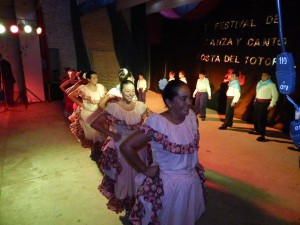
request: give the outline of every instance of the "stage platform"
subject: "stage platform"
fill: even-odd
[[[106,208],[106,200],[97,189],[102,177],[95,163],[89,158],[90,150],[82,148],[70,131],[68,122],[63,115],[63,105],[61,101],[52,101],[12,107],[8,111],[0,113],[0,184],[1,188],[0,211],[0,225],[116,225],[127,224],[118,218],[123,214],[116,214]],[[219,115],[216,111],[208,109],[206,121],[199,120],[200,141],[199,158],[206,170],[208,193],[208,199],[206,212],[196,224],[201,225],[293,225],[300,224],[300,182],[299,153],[287,134],[274,129],[268,128],[266,142],[256,142],[257,136],[248,134],[253,125],[235,118],[233,127],[226,130],[218,130],[224,115]],[[165,108],[160,94],[148,91],[146,104],[153,112],[162,112]],[[1,112],[4,105],[0,105]]]

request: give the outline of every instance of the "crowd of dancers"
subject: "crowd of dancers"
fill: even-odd
[[[119,84],[109,90],[99,83],[97,74],[93,71],[84,72],[68,71],[68,79],[61,84],[61,88],[65,95],[64,101],[65,105],[64,112],[65,117],[70,121],[70,129],[82,147],[91,150],[91,159],[95,161],[102,174],[102,180],[98,187],[99,192],[107,198],[107,208],[117,213],[125,213],[119,218],[126,220],[129,224],[194,225],[205,210],[205,182],[204,169],[198,161],[199,134],[197,117],[192,109],[192,94],[187,84],[179,80],[168,81],[161,87],[163,100],[166,105],[166,110],[159,114],[151,111],[145,103],[146,82],[142,80],[143,76],[138,76],[141,81],[135,86],[134,77],[129,70],[123,68],[118,71]]]
[[[119,84],[109,90],[98,82],[98,75],[93,71],[84,72],[68,71],[68,79],[61,84],[61,88],[65,95],[64,115],[70,122],[70,130],[82,146],[90,150],[90,158],[95,161],[102,174],[102,180],[98,187],[99,192],[107,198],[107,208],[117,213],[125,213],[120,218],[134,225],[183,225],[194,225],[205,211],[206,195],[204,168],[198,160],[199,140],[199,125],[197,113],[203,122],[206,117],[206,108],[207,100],[211,98],[210,84],[205,71],[201,71],[193,94],[187,84],[184,71],[180,71],[178,80],[172,70],[169,74],[169,79],[161,79],[158,85],[162,93],[162,98],[166,106],[165,111],[159,114],[151,111],[146,104],[145,92],[147,91],[147,82],[141,74],[136,85],[134,75],[128,70],[123,68],[118,71]],[[254,130],[248,133],[260,135],[256,140],[264,142],[267,112],[276,104],[278,96],[275,84],[271,81],[269,73],[263,72],[256,89],[254,124]],[[228,81],[226,94],[227,98],[225,121],[219,129],[223,130],[232,126],[235,106],[240,97],[240,85],[238,72],[231,71]],[[196,98],[195,106],[192,111],[193,97]]]

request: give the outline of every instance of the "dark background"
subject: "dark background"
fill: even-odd
[[[268,66],[264,64],[260,65],[258,63],[254,65],[246,64],[243,59],[247,56],[254,57],[276,58],[281,51],[281,46],[276,44],[267,47],[261,46],[252,47],[247,46],[246,41],[250,38],[262,40],[265,38],[276,38],[279,40],[279,23],[272,23],[267,26],[265,22],[268,15],[274,17],[277,13],[276,1],[272,0],[261,1],[257,0],[243,2],[236,0],[224,0],[214,9],[207,15],[194,19],[184,19],[174,20],[163,18],[152,18],[156,19],[156,28],[151,30],[151,40],[157,43],[151,43],[151,89],[158,92],[157,82],[172,69],[178,74],[178,70],[186,70],[188,83],[192,91],[195,89],[199,71],[203,69],[207,72],[207,76],[210,80],[213,94],[212,99],[207,106],[224,114],[222,103],[222,99],[220,95],[220,85],[229,67],[239,70],[246,76],[246,81],[242,89],[242,95],[235,112],[237,117],[247,121],[250,123],[252,119],[253,102],[255,94],[255,87],[261,76],[261,72],[266,70],[271,72],[273,81],[277,83],[275,73],[276,65]],[[300,21],[299,15],[300,5],[299,1],[290,1],[281,3],[282,25],[283,35],[287,41],[285,47],[287,52],[292,52],[296,67],[299,63],[299,27],[296,21]],[[288,101],[285,96],[280,94],[276,109],[269,114],[269,125],[287,131],[289,126],[289,122],[294,119],[295,107]],[[232,29],[213,29],[214,23],[222,21],[231,21],[252,20],[254,21],[255,27],[248,27]],[[218,55],[222,56],[227,55],[238,55],[239,63],[209,62],[201,61],[200,54]],[[212,46],[205,44],[207,39],[230,38],[244,38],[238,47],[236,44],[224,46]],[[296,87],[294,93],[290,95],[294,101],[299,103],[299,97],[300,90],[299,79],[297,76],[296,81]],[[296,68],[296,74],[300,73]],[[152,37],[157,34],[156,38]],[[152,33],[155,30],[156,34]]]
[[[276,64],[267,65],[264,60],[262,64],[245,62],[245,57],[255,57],[258,61],[260,57],[273,60],[282,50],[280,42],[278,18],[269,24],[265,23],[267,17],[275,18],[278,13],[277,0],[254,0],[250,1],[230,0],[204,0],[197,4],[189,5],[173,9],[176,13],[181,12],[179,19],[169,19],[158,13],[146,15],[145,4],[138,5],[131,8],[131,23],[128,25],[121,11],[117,10],[115,1],[91,1],[78,6],[79,14],[89,13],[98,9],[96,2],[99,7],[106,7],[109,15],[112,28],[114,47],[120,67],[125,67],[131,70],[136,77],[140,73],[146,74],[145,78],[150,80],[150,90],[159,92],[158,83],[161,78],[167,77],[169,71],[174,70],[177,76],[180,70],[185,70],[189,88],[194,91],[200,70],[205,70],[210,81],[212,90],[212,99],[208,102],[208,107],[224,114],[226,100],[225,91],[221,83],[229,67],[241,71],[246,77],[245,83],[242,87],[240,100],[237,105],[234,116],[250,123],[252,122],[253,103],[256,85],[260,78],[263,71],[271,72],[273,82],[277,83],[275,74]],[[299,47],[300,33],[298,23],[300,19],[300,1],[282,1],[280,6],[283,36],[286,41],[285,50],[293,54],[297,75],[299,72],[298,66],[300,51]],[[288,131],[290,121],[294,120],[295,108],[287,99],[285,95],[280,94],[276,108],[269,113],[268,125],[284,131]],[[256,26],[248,26],[224,29],[213,29],[216,23],[227,21],[246,21]],[[240,44],[214,46],[207,44],[207,40],[216,40],[221,38],[232,39],[242,38]],[[251,38],[258,41],[262,44],[263,39],[276,39],[275,43],[268,46],[248,46],[247,41]],[[299,78],[296,75],[295,91],[289,96],[299,105],[300,93]],[[221,62],[200,60],[203,55],[220,55]],[[238,62],[223,62],[224,55],[232,55],[236,57]],[[84,62],[83,57],[88,58],[81,53],[79,48],[75,50],[79,53],[76,61]],[[79,34],[80,25],[73,26],[74,31]],[[76,46],[82,46],[82,38],[77,38],[81,42]],[[188,9],[185,13],[183,9]]]

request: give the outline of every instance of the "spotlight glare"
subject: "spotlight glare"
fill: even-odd
[[[0,26],[0,34],[5,33],[6,29],[1,23]]]
[[[43,33],[42,32],[42,28],[40,27],[39,27],[36,29],[36,33],[39,34]]]
[[[32,31],[32,27],[29,25],[25,25],[24,27],[24,31],[27,33],[31,33]]]
[[[10,31],[15,34],[16,33],[20,32],[19,31],[19,29],[16,25],[12,25],[10,28]]]

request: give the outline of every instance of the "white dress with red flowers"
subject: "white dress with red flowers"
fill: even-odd
[[[104,109],[103,114],[108,122],[116,133],[121,134],[121,140],[115,142],[110,136],[108,142],[102,146],[102,154],[99,161],[99,165],[100,169],[104,174],[102,181],[98,188],[101,193],[108,199],[107,208],[118,213],[130,210],[134,202],[134,196],[136,192],[134,180],[137,174],[135,170],[129,166],[125,159],[120,152],[119,147],[122,142],[126,138],[140,127],[144,121],[145,116],[147,109],[146,105],[136,100],[134,109],[130,111],[125,110],[118,103],[111,103]],[[146,153],[152,154],[151,153],[150,149],[146,148],[139,152],[140,157],[146,162],[146,160],[150,161],[152,157]]]
[[[103,142],[106,138],[106,136],[97,131],[93,128],[90,125],[101,112],[101,111],[98,105],[100,101],[105,95],[106,91],[105,87],[101,84],[97,83],[96,85],[97,89],[96,91],[92,91],[88,89],[86,85],[80,85],[77,90],[83,101],[84,107],[78,107],[76,111],[75,110],[76,115],[73,115],[74,122],[70,126],[72,132],[75,136],[81,143],[83,147],[88,148],[97,149]]]
[[[138,188],[136,201],[130,216],[130,221],[135,225],[146,225],[150,224],[161,225],[194,225],[195,223],[205,211],[205,204],[204,195],[206,190],[204,186],[205,179],[203,167],[198,162],[198,150],[199,138],[198,125],[196,116],[191,109],[184,121],[178,125],[173,124],[164,117],[158,114],[152,114],[147,118],[146,122],[139,130],[152,138],[151,143],[153,160],[153,164],[159,166],[159,172],[153,179],[142,174],[138,174],[136,181]]]

